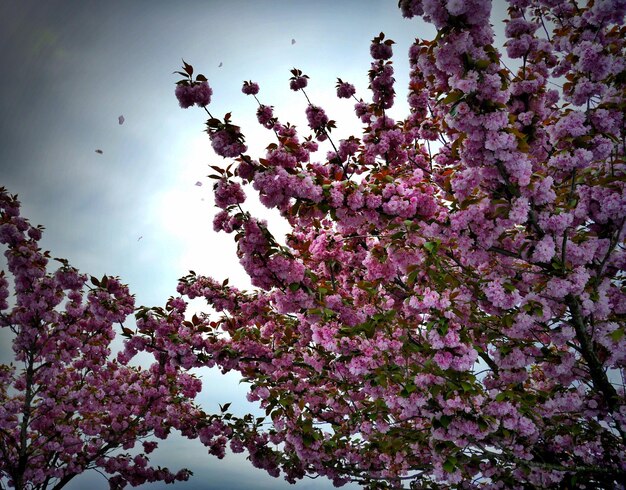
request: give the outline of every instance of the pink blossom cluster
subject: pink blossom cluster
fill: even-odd
[[[234,205],[243,203],[245,200],[245,194],[240,184],[236,182],[232,182],[222,179],[215,184],[214,189],[215,203],[219,208],[225,209]]]
[[[370,83],[369,87],[373,93],[373,102],[385,109],[388,109],[392,107],[394,102],[395,92],[393,87],[395,80],[393,76],[394,70],[390,62],[383,62],[382,60],[376,63],[372,63],[372,67],[370,71]]]
[[[13,488],[60,488],[85,471],[95,469],[106,475],[113,489],[157,481],[171,482],[188,480],[190,472],[184,469],[177,472],[151,466],[147,455],[157,447],[157,441],[144,439],[155,436],[164,440],[173,428],[191,435],[200,412],[192,401],[201,388],[199,380],[169,364],[162,351],[155,351],[155,362],[146,370],[128,364],[138,351],[150,349],[150,342],[132,337],[117,360],[111,357],[111,343],[115,336],[114,325],[123,323],[134,310],[134,299],[127,287],[114,277],[90,278],[81,274],[64,259],[56,259],[61,266],[53,272],[48,271],[50,254],[38,248],[43,228],[31,226],[20,214],[19,201],[1,188],[0,193],[0,243],[4,244],[10,283],[3,271],[0,275],[0,326],[9,337],[14,352],[14,363],[0,365],[0,479]],[[122,326],[122,333],[130,339],[133,331]],[[160,336],[157,332],[151,338],[156,341]]]
[[[179,102],[180,108],[188,108],[194,105],[194,104],[200,107],[204,107],[210,104],[213,92],[207,81],[202,82],[187,84],[178,84],[176,87],[175,94]]]
[[[326,476],[338,485],[351,481],[373,488],[401,488],[404,483],[420,488],[576,488],[622,488],[626,461],[626,347],[624,273],[626,264],[624,118],[626,38],[623,26],[624,2],[509,1],[505,51],[521,63],[511,72],[494,43],[489,0],[404,0],[398,3],[405,17],[422,16],[439,30],[435,40],[417,40],[410,50],[409,115],[397,121],[386,114],[395,96],[391,44],[381,34],[371,42],[370,101],[359,100],[354,112],[364,127],[362,135],[345,138],[319,154],[313,138],[301,138],[295,126],[272,121],[275,138],[261,159],[238,154],[236,177],[257,192],[263,205],[277,209],[292,229],[283,243],[273,237],[265,223],[238,209],[220,210],[215,227],[234,234],[240,260],[257,289],[246,293],[208,278],[191,275],[180,281],[179,293],[191,299],[202,295],[218,315],[207,314],[176,333],[171,323],[172,355],[181,366],[203,365],[238,371],[250,386],[248,398],[267,412],[265,420],[232,418],[208,429],[203,442],[219,457],[229,441],[234,451],[248,451],[254,465],[292,481],[308,476]],[[313,130],[331,123],[308,100],[307,117]],[[309,81],[299,70],[292,70],[291,89],[302,90]],[[342,96],[353,92],[339,80]]]
[[[329,119],[325,112],[321,107],[313,105],[309,105],[306,109],[306,114],[309,127],[316,132],[316,139],[319,141],[323,141],[327,139],[326,129]]]
[[[291,90],[296,91],[306,88],[308,84],[308,78],[304,76],[296,76],[292,78],[290,82],[290,86]]]
[[[392,46],[395,43],[391,40],[384,41],[384,34],[382,33],[374,39],[370,47],[370,54],[373,59],[378,60],[386,60],[391,58],[393,53]]]
[[[257,119],[259,124],[271,130],[274,126],[275,122],[273,111],[273,107],[265,105],[260,105],[257,111]]]
[[[255,95],[259,93],[259,86],[257,83],[250,81],[245,81],[242,87],[242,92],[247,95]]]
[[[355,86],[349,83],[341,81],[339,78],[336,87],[337,98],[349,98],[353,96],[356,92]]]
[[[243,143],[241,135],[236,127],[232,126],[228,126],[222,129],[219,129],[210,133],[211,145],[215,153],[225,158],[233,158],[238,156],[247,150],[247,146]]]

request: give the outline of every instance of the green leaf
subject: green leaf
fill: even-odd
[[[411,271],[407,277],[407,282],[408,286],[413,286],[416,280],[420,270],[416,269],[412,271]]]
[[[454,117],[455,115],[456,117],[457,109],[457,108],[460,102],[453,104],[449,112],[450,115]]]
[[[409,383],[401,390],[400,394],[404,397],[408,397],[409,395],[417,390],[417,388],[414,384],[410,383]]]
[[[323,311],[324,315],[330,317],[332,317],[336,315],[336,312],[333,310],[328,308],[324,308]]]
[[[619,341],[624,337],[625,333],[624,328],[618,328],[610,334],[611,339],[615,342]]]
[[[430,242],[428,242],[424,243],[424,247],[428,252],[432,254],[436,251],[438,243],[432,241]]]
[[[451,456],[447,458],[447,459],[443,465],[443,468],[446,472],[451,473],[455,471],[456,467],[457,459]]]
[[[458,90],[454,90],[444,98],[441,102],[444,104],[448,104],[453,103],[459,101],[463,98],[465,94],[462,91]]]
[[[504,289],[509,292],[513,292],[516,291],[516,287],[513,285],[509,283],[504,283],[503,286]]]
[[[465,381],[461,381],[461,386],[464,392],[469,392],[473,391],[473,385]]]

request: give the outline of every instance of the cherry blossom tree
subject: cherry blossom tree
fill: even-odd
[[[134,299],[127,287],[114,277],[91,278],[91,283],[64,259],[55,259],[61,266],[52,273],[48,269],[50,255],[38,247],[43,228],[31,226],[20,214],[19,201],[1,188],[0,193],[0,243],[6,246],[5,256],[9,274],[0,273],[0,324],[4,340],[11,339],[14,359],[11,364],[0,364],[0,488],[31,489],[60,489],[85,470],[94,469],[106,476],[112,489],[149,482],[187,480],[191,472],[184,469],[174,473],[166,468],[150,466],[148,455],[159,445],[154,438],[165,439],[173,428],[191,436],[196,429],[195,422],[201,413],[191,402],[200,388],[199,380],[172,365],[168,359],[176,353],[150,348],[156,339],[170,331],[169,324],[178,325],[183,318],[180,302],[172,301],[158,322],[145,310],[138,310],[138,328],[150,323],[153,328],[152,339],[133,339],[116,359],[111,356],[111,343],[115,336],[113,326],[122,322],[134,311]],[[138,346],[155,354],[155,362],[145,370],[129,364]],[[123,332],[130,335],[130,329],[122,326]],[[138,444],[142,449],[130,452]]]
[[[353,85],[338,79],[337,96],[356,100],[355,111],[364,127],[362,134],[337,141],[330,136],[336,124],[305,93],[310,78],[294,68],[289,88],[301,92],[311,135],[306,137],[274,115],[274,107],[259,101],[259,84],[245,81],[242,91],[258,100],[258,122],[270,130],[273,141],[260,159],[248,155],[242,130],[227,115],[222,119],[211,115],[209,81],[185,63],[176,91],[181,107],[200,106],[209,113],[207,129],[214,151],[232,163],[214,167],[215,229],[234,235],[239,259],[256,289],[246,293],[224,282],[190,273],[179,282],[182,299],[204,298],[214,310],[182,324],[173,344],[190,365],[218,366],[224,371],[237,370],[250,385],[249,400],[259,402],[267,418],[215,422],[203,439],[219,455],[228,442],[235,453],[247,450],[254,465],[292,481],[306,476],[326,476],[339,485],[352,480],[374,488],[625,488],[626,454],[624,236],[626,213],[625,39],[624,0],[509,0],[505,53],[520,66],[512,70],[495,45],[488,0],[400,0],[404,17],[422,17],[438,29],[435,40],[418,39],[410,49],[409,115],[396,122],[386,113],[394,104],[393,42],[380,35],[371,42],[370,102],[357,97]],[[278,210],[293,229],[281,246],[265,223],[244,209],[245,187],[252,187],[264,205]]]

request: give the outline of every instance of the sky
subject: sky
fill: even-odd
[[[175,291],[176,281],[191,269],[244,288],[251,284],[237,261],[232,236],[212,232],[213,205],[208,165],[228,164],[212,152],[208,136],[203,132],[206,115],[201,109],[180,109],[173,93],[183,58],[207,77],[215,93],[209,110],[219,118],[229,111],[246,136],[251,155],[260,156],[274,135],[256,123],[256,101],[240,92],[243,80],[252,80],[261,84],[260,101],[273,106],[280,120],[296,124],[306,136],[305,98],[288,89],[289,71],[296,66],[311,77],[307,92],[338,124],[334,139],[360,133],[361,125],[352,113],[352,102],[335,98],[336,77],[355,84],[358,96],[368,100],[369,41],[382,31],[393,40],[398,97],[394,116],[406,114],[405,92],[408,81],[407,51],[415,36],[433,38],[433,30],[418,21],[402,19],[395,0],[293,0],[167,1],[24,0],[0,3],[0,185],[19,195],[24,217],[47,228],[40,245],[54,256],[66,258],[84,274],[120,276],[136,296],[137,305],[162,306]],[[189,482],[166,487],[193,490],[294,488],[253,468],[243,455],[228,454],[223,461],[210,456],[199,442],[172,437],[153,454],[152,463],[175,469],[187,467],[195,473]],[[245,399],[246,388],[235,375],[206,370],[199,372],[205,386],[199,401],[206,411],[217,410],[218,403],[232,402],[231,409],[240,414],[256,410]],[[288,230],[279,217],[260,206],[249,191],[248,211],[270,221],[270,228],[279,240]],[[107,489],[107,480],[93,471],[76,478],[68,488]],[[303,490],[332,488],[330,481],[308,479],[294,486]],[[0,332],[0,363],[10,358],[10,340]],[[166,488],[161,483],[142,488]],[[328,151],[322,144],[319,159]]]

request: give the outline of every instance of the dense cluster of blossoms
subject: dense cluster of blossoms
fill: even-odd
[[[84,470],[96,468],[110,475],[111,488],[188,478],[189,472],[150,467],[147,455],[158,445],[147,437],[165,438],[173,428],[204,443],[212,455],[246,451],[255,466],[293,481],[308,475],[325,475],[339,486],[351,480],[373,488],[622,488],[626,477],[626,317],[625,267],[626,175],[625,150],[626,62],[623,0],[579,2],[560,0],[509,0],[506,55],[520,64],[515,73],[506,67],[493,43],[489,0],[400,0],[405,17],[421,16],[438,29],[435,41],[417,40],[410,49],[409,116],[397,122],[385,113],[395,100],[392,41],[379,34],[371,43],[370,102],[357,100],[354,113],[365,126],[363,135],[334,142],[329,133],[334,124],[306,95],[308,77],[294,68],[289,87],[304,94],[311,136],[303,137],[258,100],[258,122],[276,135],[263,158],[250,158],[239,126],[210,115],[211,89],[206,78],[185,62],[175,93],[181,107],[202,106],[210,116],[206,128],[216,154],[235,161],[225,168],[215,167],[216,230],[234,234],[239,259],[257,289],[249,293],[193,272],[179,281],[178,294],[162,308],[138,308],[135,329],[121,328],[128,341],[115,359],[109,350],[114,326],[134,311],[133,297],[117,278],[88,279],[62,259],[56,272],[48,272],[49,255],[37,248],[42,231],[20,216],[18,200],[0,189],[0,236],[12,281],[0,273],[0,327],[10,335],[16,364],[0,365],[0,478],[14,488],[61,488]],[[238,371],[250,385],[249,400],[261,404],[270,425],[262,418],[207,415],[192,403],[201,383],[186,371],[203,366]],[[277,209],[293,228],[282,246],[264,223],[243,211],[245,185],[255,190],[265,206]],[[187,300],[203,297],[215,312],[186,317]],[[155,362],[145,371],[129,363],[141,351],[154,355]],[[354,85],[338,80],[337,97],[355,97]],[[241,92],[257,97],[259,85],[245,81]],[[330,148],[321,160],[313,137]]]
[[[277,208],[293,227],[285,246],[278,245],[265,225],[234,204],[222,206],[215,228],[235,233],[240,260],[258,290],[247,293],[205,277],[186,276],[178,286],[183,298],[203,297],[222,315],[216,320],[203,319],[201,338],[211,346],[195,353],[226,371],[236,369],[251,385],[249,400],[260,402],[273,426],[268,432],[252,421],[225,434],[234,450],[248,449],[253,463],[275,475],[281,469],[289,481],[308,475],[326,475],[338,485],[354,480],[372,488],[400,487],[408,480],[413,488],[493,488],[560,487],[615,488],[626,480],[626,407],[623,382],[626,368],[626,295],[624,291],[626,191],[624,111],[625,98],[624,1],[610,0],[580,5],[570,1],[511,0],[505,34],[507,56],[520,61],[517,72],[509,71],[493,46],[489,1],[401,0],[404,16],[422,16],[439,30],[435,41],[417,40],[410,50],[409,116],[398,122],[385,115],[394,98],[391,42],[381,34],[373,40],[370,52],[374,59],[369,75],[372,102],[358,101],[354,110],[366,127],[362,138],[344,139],[327,154],[327,161],[315,161],[316,146],[268,113],[260,123],[274,130],[278,141],[269,146],[265,158],[236,155],[237,170],[219,172],[216,193],[224,195],[227,179],[250,183],[266,206]],[[307,100],[307,118],[318,139],[326,122],[324,112]],[[309,80],[295,69],[289,86],[302,92]],[[339,79],[336,95],[341,98],[354,97],[354,88]],[[561,88],[550,79],[566,80]]]
[[[339,98],[349,98],[353,96],[356,92],[355,86],[347,82],[344,82],[340,79],[338,79],[338,83],[336,84],[337,96]]]
[[[296,91],[301,90],[307,87],[308,83],[308,76],[304,74],[298,69],[294,69],[291,71],[292,75],[290,79],[290,86],[291,90]]]
[[[258,84],[254,82],[249,81],[245,81],[242,87],[242,92],[247,95],[257,95],[260,89]]]
[[[373,40],[370,50],[370,52],[374,60],[371,65],[371,69],[369,73],[370,84],[369,87],[372,91],[372,98],[374,103],[384,109],[388,109],[393,106],[395,94],[394,85],[395,80],[393,76],[394,70],[391,61],[386,61],[392,57],[392,40],[387,40],[383,42],[384,37],[384,33],[382,33]]]
[[[199,107],[205,107],[210,104],[213,92],[205,76],[198,74],[193,80],[193,67],[184,61],[183,71],[174,72],[186,77],[177,83],[175,91],[175,95],[181,108],[189,108],[195,104]]]
[[[179,85],[176,87],[175,94],[179,101],[179,105],[183,108],[188,108],[194,105],[194,104],[200,107],[205,107],[211,102],[212,90],[206,81],[200,83],[196,83],[188,85]]]
[[[238,127],[228,125],[219,129],[212,129],[210,128],[206,131],[210,133],[211,141],[211,145],[215,153],[225,158],[233,158],[238,156],[247,150],[247,147],[243,144],[242,137]]]
[[[135,307],[127,288],[113,277],[88,280],[63,260],[55,273],[47,272],[48,255],[37,247],[42,232],[20,217],[17,199],[0,190],[0,243],[4,243],[11,283],[0,274],[0,327],[11,333],[16,365],[0,365],[0,476],[15,488],[60,488],[85,469],[98,468],[110,474],[111,488],[157,480],[186,479],[189,473],[149,467],[147,456],[157,443],[143,440],[143,452],[126,453],[146,437],[165,438],[173,428],[204,443],[212,455],[246,451],[253,465],[292,482],[305,476],[326,476],[339,486],[353,480],[368,488],[623,488],[626,477],[626,248],[626,37],[624,0],[509,0],[505,51],[520,67],[511,72],[493,43],[489,0],[399,0],[405,17],[420,16],[438,28],[435,40],[417,40],[410,48],[409,116],[397,122],[386,114],[395,98],[392,43],[382,33],[371,42],[370,103],[358,98],[354,110],[365,131],[335,143],[329,134],[335,124],[307,96],[308,77],[294,68],[289,87],[303,94],[311,135],[304,137],[257,99],[259,84],[245,81],[241,91],[258,101],[257,120],[277,138],[257,160],[246,154],[245,138],[228,113],[220,120],[208,111],[212,93],[206,79],[185,62],[175,94],[182,108],[198,105],[208,113],[207,130],[216,154],[233,160],[225,169],[214,165],[215,229],[233,234],[240,261],[256,289],[249,292],[191,272],[163,308],[138,308],[135,329],[122,328],[128,339],[116,359],[109,358],[113,324],[124,321]],[[225,405],[221,414],[208,416],[191,402],[201,385],[187,370],[204,366],[237,371],[250,385],[248,399],[264,408],[267,417],[234,417]],[[243,210],[246,186],[257,192],[264,206],[277,209],[292,227],[284,245],[275,240],[266,223]],[[203,297],[213,312],[186,316],[187,301]],[[128,364],[141,351],[154,355],[155,363],[145,371]],[[338,79],[337,97],[356,98],[354,86]]]
[[[176,353],[165,347],[162,337],[184,320],[184,301],[168,305],[168,314],[152,318],[150,335],[143,338],[133,337],[117,358],[111,355],[111,343],[115,336],[113,325],[123,323],[134,310],[134,299],[126,286],[113,277],[91,278],[81,274],[64,259],[56,259],[61,266],[53,272],[48,271],[49,254],[38,247],[43,228],[31,226],[20,214],[20,205],[16,198],[0,187],[0,243],[4,246],[8,276],[0,272],[0,330],[3,340],[11,342],[14,358],[11,364],[0,364],[0,487],[19,489],[60,489],[86,470],[96,469],[107,476],[112,490],[157,481],[171,482],[188,479],[190,471],[172,472],[166,468],[151,466],[148,456],[158,445],[154,438],[163,439],[175,428],[190,437],[197,436],[203,424],[197,425],[203,413],[191,402],[201,387],[199,381],[177,365]],[[155,362],[145,370],[128,364],[140,349],[154,353]],[[136,323],[145,333],[148,319],[144,311]],[[124,335],[131,337],[132,330],[123,326]]]
[[[235,452],[247,449],[254,464],[275,475],[282,470],[290,482],[308,475],[325,475],[339,485],[353,480],[371,488],[473,488],[622,488],[626,477],[626,294],[624,290],[626,198],[625,130],[626,62],[623,0],[581,2],[556,0],[509,0],[506,53],[520,64],[517,71],[508,70],[495,47],[488,0],[400,0],[405,17],[421,16],[439,30],[435,41],[417,40],[410,50],[409,116],[397,122],[384,113],[394,102],[391,40],[376,36],[369,51],[374,59],[369,74],[372,102],[357,101],[355,114],[366,125],[362,138],[351,137],[336,144],[320,162],[314,154],[318,146],[272,115],[259,120],[277,136],[263,159],[234,154],[236,170],[218,170],[216,228],[234,234],[240,260],[258,290],[247,292],[193,273],[180,281],[181,299],[203,297],[219,314],[215,320],[207,313],[191,336],[206,347],[191,352],[225,371],[236,370],[250,383],[249,399],[265,409],[271,430],[251,419],[242,425],[226,424],[224,435]],[[276,208],[293,228],[284,245],[278,245],[265,224],[243,211],[233,196],[239,190],[224,181],[251,184],[267,207]],[[328,118],[305,94],[308,77],[293,69],[290,88],[304,92],[308,122],[318,139]],[[336,92],[339,98],[354,97],[354,87],[339,79]]]

